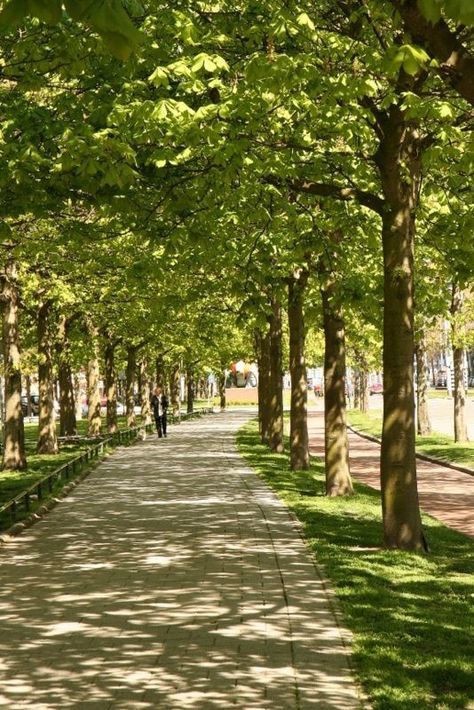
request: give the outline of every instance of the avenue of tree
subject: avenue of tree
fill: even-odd
[[[256,359],[259,367],[259,417],[261,438],[274,451],[283,452],[282,371],[291,371],[290,466],[295,471],[309,467],[306,364],[324,361],[327,496],[353,495],[346,424],[346,364],[356,370],[356,406],[367,408],[367,373],[383,364],[384,412],[381,461],[383,536],[388,548],[427,550],[418,504],[414,434],[430,431],[426,405],[427,351],[440,323],[450,321],[454,368],[455,440],[465,440],[464,350],[473,344],[474,210],[473,170],[474,16],[471,0],[328,0],[159,3],[148,0],[76,1],[12,0],[0,3],[0,212],[2,340],[5,405],[3,468],[26,468],[21,400],[22,384],[30,373],[38,372],[40,400],[38,453],[58,453],[53,403],[55,381],[59,385],[60,435],[75,433],[79,370],[87,371],[89,434],[101,430],[99,378],[105,379],[108,431],[116,430],[117,386],[123,388],[129,425],[134,423],[134,391],[140,389],[143,416],[148,419],[150,387],[157,382],[169,388],[173,409],[179,408],[179,375],[186,374],[189,410],[209,371],[217,373],[222,406],[226,406],[223,372],[233,359]]]

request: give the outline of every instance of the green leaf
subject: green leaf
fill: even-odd
[[[433,24],[439,21],[441,17],[441,9],[439,3],[435,0],[418,0],[418,5],[423,15]]]

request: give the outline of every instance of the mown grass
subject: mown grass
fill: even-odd
[[[420,453],[435,457],[441,460],[469,467],[474,469],[474,442],[455,443],[451,437],[442,434],[434,433],[428,436],[417,436],[416,445],[416,449]],[[382,428],[382,416],[381,411],[364,413],[351,409],[348,413],[348,422],[360,431],[379,437],[381,436]]]
[[[256,422],[249,422],[238,433],[239,449],[248,462],[285,502],[303,524],[306,538],[318,561],[322,563],[339,599],[345,623],[354,633],[353,655],[357,674],[375,710],[466,710],[474,706],[474,546],[471,540],[426,516],[423,521],[433,551],[427,556],[381,549],[381,517],[379,493],[356,482],[356,495],[345,499],[327,498],[324,494],[324,466],[313,459],[310,472],[289,472],[287,456],[272,453],[259,442]]]

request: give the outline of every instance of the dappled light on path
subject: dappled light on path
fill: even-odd
[[[167,440],[150,439],[131,448],[118,450],[46,518],[23,535],[1,549],[0,626],[0,706],[28,708],[169,708],[184,709],[268,708],[312,708],[349,710],[360,706],[350,672],[343,638],[334,618],[324,584],[286,510],[275,496],[245,465],[234,449],[233,435],[247,415],[239,413],[190,422],[173,428]]]

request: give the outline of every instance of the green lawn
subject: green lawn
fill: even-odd
[[[417,436],[416,444],[416,448],[418,452],[449,462],[469,467],[474,469],[474,442],[458,443],[454,443],[453,438],[442,434],[434,433],[428,436]],[[382,414],[380,411],[364,413],[354,410],[349,410],[348,415],[348,419],[349,423],[359,430],[375,436],[380,437],[382,430]]]
[[[263,479],[276,491],[303,524],[307,541],[332,582],[340,602],[345,623],[354,633],[354,660],[357,673],[376,710],[460,710],[474,707],[474,546],[472,541],[426,516],[423,521],[433,553],[425,556],[381,549],[381,519],[379,493],[356,483],[356,496],[342,499],[324,497],[324,464],[313,460],[310,472],[293,473],[288,470],[288,456],[273,454],[259,443],[256,421],[243,426],[238,435],[239,450]]]

